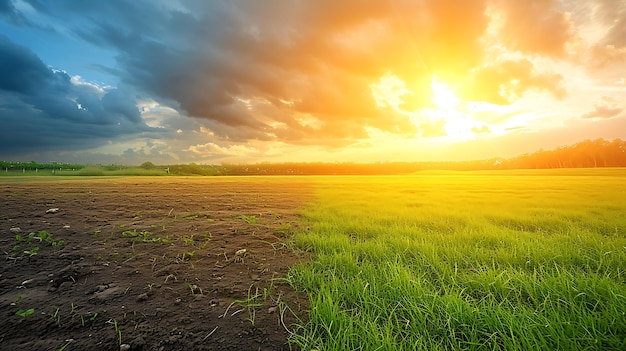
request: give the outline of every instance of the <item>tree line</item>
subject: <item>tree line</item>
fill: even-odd
[[[307,162],[275,163],[241,164],[201,165],[195,163],[160,166],[147,161],[135,168],[146,170],[160,170],[169,175],[196,175],[209,176],[232,175],[381,175],[404,174],[427,170],[500,170],[523,169],[584,168],[611,167],[626,167],[626,141],[619,139],[610,140],[597,139],[583,141],[572,145],[562,146],[552,150],[541,150],[511,158],[499,158],[471,161],[407,162],[385,162],[364,164],[347,162],[341,163]],[[0,168],[6,172],[44,170],[81,170],[85,165],[54,163],[18,162],[0,161]],[[112,171],[133,168],[126,166],[108,165],[101,168]]]

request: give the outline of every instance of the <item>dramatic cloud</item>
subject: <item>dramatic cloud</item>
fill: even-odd
[[[476,70],[472,76],[473,78],[465,88],[463,97],[470,100],[479,101],[485,101],[497,104],[510,104],[519,99],[526,91],[534,89],[545,90],[549,92],[559,99],[565,97],[565,91],[561,84],[564,77],[558,74],[540,73],[536,71],[534,65],[527,59],[516,61],[505,61],[495,65],[490,65]]]
[[[5,155],[15,150],[33,151],[43,148],[60,150],[71,149],[79,145],[92,146],[104,143],[107,138],[149,132],[153,129],[144,124],[132,95],[119,89],[103,90],[94,85],[81,82],[78,78],[73,79],[65,72],[49,68],[30,50],[13,42],[4,36],[0,36],[0,74],[3,78],[0,82],[0,118],[3,122],[2,135],[0,139],[0,149]]]
[[[589,112],[582,115],[581,118],[586,119],[603,119],[612,118],[617,116],[625,109],[619,106],[618,105],[614,98],[603,96],[601,102],[595,105],[593,110]]]
[[[378,138],[407,140],[447,138],[451,142],[505,135],[515,129],[538,130],[557,127],[573,115],[570,107],[573,100],[584,119],[606,117],[616,108],[606,104],[595,105],[598,97],[580,92],[585,84],[618,100],[624,92],[606,82],[622,79],[626,45],[626,7],[622,1],[602,0],[575,1],[571,0],[430,0],[200,1],[111,0],[107,1],[58,0],[52,3],[35,0],[0,0],[0,30],[7,33],[0,41],[0,109],[4,138],[0,142],[0,157],[50,150],[90,152],[114,155],[127,162],[145,157],[199,161],[238,155],[247,160],[262,158],[277,150],[312,148],[331,152],[382,144]],[[41,44],[40,35],[66,39],[59,47]],[[448,107],[437,94],[449,95],[461,101]],[[65,57],[78,72],[70,71],[59,57]],[[436,93],[433,81],[447,87]]]
[[[544,0],[522,1],[500,0],[495,2],[501,10],[504,17],[504,23],[502,29],[502,42],[511,48],[525,53],[540,54],[551,56],[561,56],[565,54],[566,46],[574,37],[574,31],[568,14],[558,7],[559,3],[557,0]]]

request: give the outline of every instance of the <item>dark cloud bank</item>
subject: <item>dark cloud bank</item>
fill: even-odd
[[[0,74],[3,78],[0,82],[0,119],[2,123],[2,136],[0,140],[0,149],[4,155],[10,155],[14,152],[30,152],[40,150],[54,150],[81,149],[98,146],[112,138],[122,138],[126,135],[154,132],[150,127],[146,126],[141,117],[132,94],[116,88],[105,92],[92,85],[72,83],[70,76],[65,72],[49,68],[29,49],[13,42],[5,36],[0,36]]]

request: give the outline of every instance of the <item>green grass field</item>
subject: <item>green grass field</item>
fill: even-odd
[[[295,236],[295,246],[313,253],[312,261],[293,268],[288,277],[293,286],[308,293],[312,303],[309,321],[292,339],[307,350],[626,350],[626,169],[579,169],[575,170],[481,172],[427,172],[409,176],[371,177],[314,177],[317,200],[303,210],[309,229]]]

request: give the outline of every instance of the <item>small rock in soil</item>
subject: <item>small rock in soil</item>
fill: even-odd
[[[17,227],[12,227],[11,229],[10,227],[10,232],[16,234],[16,233],[20,233],[21,232],[21,228]]]
[[[131,349],[131,346],[128,344],[121,344],[120,347],[120,351],[127,351]]]
[[[44,213],[49,214],[53,214],[58,212],[59,210],[59,208],[53,208],[46,210],[46,212]]]

